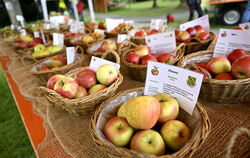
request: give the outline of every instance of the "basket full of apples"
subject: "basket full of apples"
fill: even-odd
[[[244,102],[249,102],[250,88],[250,54],[242,49],[235,49],[226,57],[221,56],[213,58],[213,51],[210,50],[193,53],[183,57],[178,63],[178,67],[183,67],[195,71],[204,75],[201,89],[200,93],[200,97],[209,100],[221,103],[234,103],[243,101]]]
[[[175,50],[171,52],[163,52],[160,54],[151,54],[150,52],[150,48],[146,45],[137,45],[135,48],[128,50],[121,55],[121,61],[124,66],[124,67],[128,73],[129,77],[135,80],[141,81],[145,81],[146,77],[147,65],[148,61],[151,61],[160,62],[172,65],[179,61],[184,54],[185,49],[185,45],[186,44],[182,43],[177,46]]]
[[[109,32],[105,31],[104,33],[106,38],[117,38],[118,36],[118,34],[126,34],[135,27],[134,26],[134,25],[130,23],[120,23],[118,26]]]
[[[34,58],[38,60],[39,60],[49,57],[56,55],[62,54],[65,53],[66,48],[59,45],[41,44],[37,44],[33,49],[31,52],[27,53],[28,54],[32,56]]]
[[[96,56],[101,57],[103,54],[104,53],[109,50],[117,51],[118,46],[117,45],[116,41],[118,41],[114,38],[109,38],[111,39],[106,39],[99,41],[96,42],[90,45],[87,50],[87,53],[92,56]]]
[[[126,157],[145,158],[162,157],[162,158],[191,156],[202,143],[204,142],[210,131],[211,125],[207,114],[203,106],[199,103],[197,103],[192,115],[190,115],[180,108],[177,99],[168,94],[162,93],[155,94],[154,96],[144,96],[143,92],[143,88],[139,88],[135,89],[130,89],[119,93],[101,104],[92,116],[90,125],[91,127],[91,134],[95,143],[100,149],[106,151],[110,157]]]
[[[96,72],[88,67],[81,67],[74,69],[63,75],[55,75],[49,78],[47,82],[47,87],[39,87],[42,93],[44,93],[48,100],[55,104],[55,105],[60,107],[73,114],[80,115],[91,115],[95,109],[97,105],[98,105],[105,100],[110,97],[114,95],[118,87],[122,83],[123,79],[122,74],[117,71],[113,65],[105,64],[99,67]],[[119,63],[119,60],[116,61]],[[104,56],[101,57],[104,58]]]
[[[29,72],[38,77],[43,84],[46,84],[47,80],[52,76],[56,74],[64,74],[75,68],[83,66],[82,64],[84,60],[83,51],[81,47],[77,46],[75,50],[75,54],[74,59],[75,59],[73,63],[67,65],[67,59],[65,55],[61,55],[61,54],[50,57],[45,58],[41,60],[37,60],[37,59],[31,56],[23,56],[21,60],[22,64],[29,70]],[[27,62],[31,60],[34,63],[32,64],[28,64],[31,62]]]
[[[206,32],[202,26],[200,25],[195,25],[197,26],[187,28],[185,31],[183,31],[175,30],[175,33],[177,44],[180,43],[185,42],[186,47],[185,50],[185,54],[189,54],[193,52],[196,52],[202,50],[206,50],[215,37],[215,34],[212,32]]]

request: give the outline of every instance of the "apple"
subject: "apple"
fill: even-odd
[[[146,55],[150,54],[150,48],[148,46],[144,45],[139,45],[133,49],[133,52],[140,56],[141,57],[145,56]]]
[[[194,25],[195,31],[196,29],[197,34],[201,32],[205,32],[204,28],[200,25],[196,25],[195,27]]]
[[[126,57],[126,61],[130,63],[137,64],[141,63],[140,62],[140,56],[137,54],[133,52],[129,53]]]
[[[202,74],[204,79],[209,79],[209,77],[203,72],[197,69],[194,68],[192,69],[191,70],[196,72]],[[205,72],[209,73],[208,70],[204,69],[202,70],[207,71]],[[201,67],[201,69],[202,69],[202,68]]]
[[[45,51],[46,48],[45,47],[43,44],[37,44],[34,48],[34,52],[40,52]]]
[[[22,49],[29,48],[29,45],[26,41],[22,40],[16,40],[15,44],[16,44],[17,49]]]
[[[156,123],[159,117],[160,113],[160,105],[159,101],[155,98],[151,96],[139,96],[137,97],[136,97],[129,99],[127,103],[123,105],[124,107],[125,116],[128,122],[133,128],[138,129],[149,129],[153,127]]]
[[[209,33],[205,32],[199,32],[201,33],[197,33],[196,36],[196,37],[202,41],[207,40],[211,38],[211,35]]]
[[[166,53],[168,52],[164,53],[163,53],[159,55],[158,60],[160,62],[166,62],[168,59],[170,55],[170,53]],[[174,58],[172,55],[171,58]]]
[[[75,98],[79,98],[85,96],[89,95],[88,94],[87,90],[82,86],[79,85],[78,88],[78,90],[75,96]]]
[[[207,64],[201,63],[196,64],[198,67],[206,70],[209,71],[207,67]]]
[[[95,40],[93,36],[87,34],[83,36],[82,41],[83,43],[87,43],[92,42]]]
[[[238,79],[241,79],[250,78],[250,56],[247,56],[239,58],[233,62],[232,66],[232,70],[231,72],[234,77]]]
[[[194,27],[190,27],[185,30],[189,33],[191,37],[194,37],[196,34],[197,33],[195,28]]]
[[[66,58],[61,55],[57,55],[55,56],[54,56],[50,58],[51,60],[51,66],[54,68],[59,68],[67,64],[67,62]]]
[[[48,55],[51,54],[46,50],[42,51],[38,51],[33,53],[32,56],[32,57],[36,57]]]
[[[158,30],[154,29],[153,29],[149,31],[148,30],[147,35],[150,35],[158,33]]]
[[[250,55],[250,53],[249,53],[243,49],[236,49],[229,53],[228,57],[227,55],[227,58],[230,62],[231,64],[237,59],[244,56]]]
[[[89,69],[85,69],[81,71],[76,74],[75,79],[78,83],[80,85],[87,89],[88,89],[95,85],[97,81],[96,78],[96,74],[93,70]]]
[[[53,46],[49,46],[47,49],[48,52],[50,53],[54,53],[59,51],[62,50],[62,47],[58,45],[51,45]]]
[[[189,42],[191,37],[189,33],[186,31],[181,31],[176,37],[177,42]]]
[[[63,79],[65,76],[63,75],[58,74],[51,76],[47,82],[47,88],[52,89],[53,91],[55,83],[59,80]]]
[[[167,121],[162,127],[160,131],[161,135],[162,135],[163,139],[167,146],[168,147],[173,150],[176,151],[182,148],[188,141],[190,137],[190,132],[188,127],[182,122],[178,120],[169,120],[171,121]]]
[[[88,90],[88,94],[90,95],[99,91],[106,88],[107,87],[101,84],[97,84],[95,85]]]
[[[161,112],[159,117],[158,120],[159,123],[162,124],[170,120],[172,120],[176,119],[179,113],[179,105],[176,99],[171,96],[171,95],[163,93],[159,93],[153,96],[154,97],[160,102]]]
[[[144,30],[140,30],[136,32],[134,36],[135,37],[143,37],[147,36],[147,34]]]
[[[79,86],[76,80],[71,77],[66,77],[62,78],[63,79],[57,81],[54,86],[54,90],[62,96],[62,97],[71,99],[75,97],[76,93],[78,92],[78,88]]]
[[[98,25],[98,28],[101,29],[106,30],[106,26],[105,22],[101,21],[100,21]]]
[[[103,52],[107,51],[108,50],[116,50],[117,48],[116,43],[114,41],[108,40],[104,40],[101,45],[101,48]]]
[[[240,26],[236,26],[231,29],[238,30],[245,30],[245,28]]]
[[[175,30],[175,34],[176,38],[177,36],[180,32],[179,30]]]
[[[158,60],[159,56],[158,54],[150,54],[153,56]]]
[[[132,137],[130,145],[130,148],[133,150],[145,153],[152,155],[154,155],[159,156],[164,155],[165,151],[165,146],[164,141],[161,135],[157,132],[151,129],[146,129],[148,130],[143,130],[138,132]]]
[[[134,131],[132,127],[128,124],[127,120],[123,117],[114,117],[108,121],[104,128],[104,134],[107,139],[113,144],[120,147],[125,146],[129,143],[132,137]]]
[[[127,102],[123,104],[122,104],[119,109],[117,113],[117,116],[122,117],[126,117],[125,112],[125,107],[127,103]]]
[[[146,55],[142,57],[141,62],[142,65],[147,65],[148,63],[148,61],[153,61],[157,62],[157,60],[154,56],[150,55]]]
[[[106,86],[109,86],[110,85],[117,79],[118,73],[114,66],[112,65],[104,64],[106,65],[102,65],[97,69],[96,74],[97,80],[102,84]]]
[[[231,65],[229,60],[225,57],[220,56],[220,57],[213,58],[208,62],[207,66],[210,72],[215,75],[222,73],[230,72],[231,70]]]
[[[214,79],[221,80],[233,80],[234,79],[232,75],[229,73],[223,73],[216,75]]]
[[[32,42],[33,39],[31,39],[33,38],[27,35],[25,36],[21,36],[21,39],[26,42],[28,43]]]
[[[29,47],[33,48],[34,47],[38,44],[43,44],[43,42],[41,38],[39,37],[35,38],[34,38]]]

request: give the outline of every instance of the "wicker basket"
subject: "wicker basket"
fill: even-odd
[[[132,51],[130,50],[129,50],[124,53],[123,53],[121,57],[121,61],[128,73],[129,77],[135,80],[140,81],[145,81],[146,77],[147,67],[147,65],[135,64],[127,62],[125,59],[127,55],[128,54]],[[176,48],[171,54],[170,56],[175,56],[175,58],[173,58],[169,57],[169,59],[164,63],[172,65],[179,61],[184,54],[185,49],[185,45],[184,43],[180,43]]]
[[[207,40],[202,41],[197,38],[194,38],[190,41],[192,42],[189,42],[185,43],[186,47],[185,50],[185,54],[189,54],[195,52],[203,50],[207,50],[207,49],[209,45],[214,39],[216,35],[212,32],[210,32],[211,38]],[[178,41],[177,44],[179,44]]]
[[[38,61],[38,60],[30,56],[23,56],[21,60],[23,64],[29,71],[29,72],[38,77],[43,85],[45,85],[49,78],[54,75],[57,74],[64,74],[68,72],[73,69],[78,68],[76,67],[81,67],[84,60],[83,51],[81,47],[76,47],[75,52],[75,61],[72,63],[68,65],[66,65],[56,69],[52,69],[48,70],[38,71],[39,68],[41,68],[42,64],[51,59],[53,57],[49,57]],[[29,59],[36,63],[34,63],[31,65],[30,65],[25,61]]]
[[[92,137],[96,145],[103,151],[107,152],[110,157],[118,158],[122,157],[126,157],[133,158],[131,157],[140,158],[156,158],[157,156],[147,154],[139,152],[123,147],[117,147],[112,144],[105,138],[103,133],[104,127],[108,120],[116,116],[118,110],[121,105],[131,98],[143,95],[143,88],[138,88],[136,89],[132,89],[121,92],[114,96],[110,98],[101,104],[92,116],[90,124],[91,132]],[[205,110],[201,104],[197,103],[192,115],[187,114],[184,110],[180,109],[180,113],[179,114],[178,119],[184,122],[189,127],[191,134],[190,139],[187,144],[178,151],[173,153],[166,153],[168,155],[158,156],[162,158],[183,157],[193,156],[192,155],[197,149],[205,140],[210,132],[211,126],[208,116]]]
[[[235,103],[241,101],[243,101],[250,96],[250,78],[246,79],[228,80],[205,79],[203,79],[203,80],[200,92],[200,97],[208,100],[213,101],[220,103]],[[195,63],[208,62],[212,57],[213,51],[209,50],[205,51],[201,51],[184,56],[178,63],[178,66],[181,67],[187,68],[188,64],[191,63]]]
[[[113,33],[105,31],[104,33],[106,38],[108,39],[111,38],[116,38],[117,40],[118,34],[126,34],[135,27],[133,26],[135,25],[130,24],[126,24],[126,31],[122,33]]]
[[[64,54],[66,51],[66,47],[65,47],[60,50],[56,52],[48,54],[48,55],[39,56],[35,57],[34,58],[38,60],[44,59],[48,57],[51,57],[57,55]],[[33,50],[31,54],[35,53],[34,52]]]
[[[118,44],[118,53],[121,57],[122,55],[123,54],[127,51],[136,47],[137,45],[134,43],[128,40],[124,40],[124,41]]]
[[[77,115],[91,115],[94,111],[98,105],[115,94],[118,87],[122,82],[123,81],[123,77],[121,73],[119,73],[117,78],[115,82],[108,87],[100,91],[87,96],[82,97],[75,99],[70,99],[64,98],[53,90],[43,87],[39,87],[39,88],[43,94],[44,93],[48,100],[55,104],[56,106],[60,106],[61,107],[70,113]],[[64,75],[69,76],[73,76],[77,73],[84,69],[86,69],[89,67],[82,67],[73,70]],[[106,58],[108,52],[102,56],[102,58]],[[119,60],[117,60],[118,65],[119,64]],[[115,57],[119,57],[118,55]]]

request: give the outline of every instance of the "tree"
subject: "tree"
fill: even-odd
[[[157,6],[157,0],[154,0],[153,3],[153,8],[156,8]]]

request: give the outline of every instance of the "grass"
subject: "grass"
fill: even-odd
[[[0,145],[0,157],[3,158],[8,158],[6,157],[13,158],[11,157],[20,158],[31,158],[35,157],[35,155],[33,149],[31,145],[25,129],[23,123],[21,119],[10,90],[7,83],[4,73],[0,65],[0,98],[1,102],[0,109],[0,138],[1,136]]]

